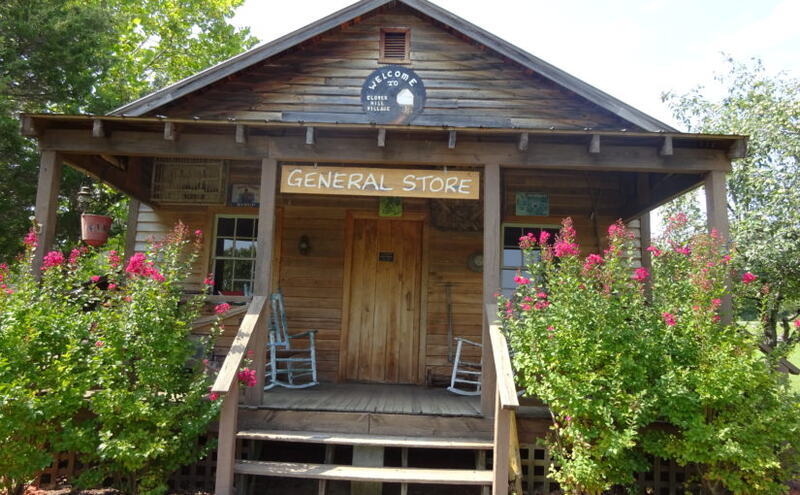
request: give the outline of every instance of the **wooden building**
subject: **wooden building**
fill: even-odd
[[[353,479],[353,493],[377,493],[375,483],[434,483],[491,486],[496,494],[508,493],[512,417],[518,405],[506,344],[494,321],[494,293],[509,288],[520,263],[514,240],[530,229],[556,229],[563,217],[573,217],[586,252],[604,248],[606,227],[617,219],[638,223],[643,247],[649,238],[648,211],[690,189],[706,185],[709,224],[726,236],[725,179],[731,159],[744,154],[744,137],[682,133],[425,0],[364,0],[286,36],[255,48],[103,116],[34,114],[23,115],[23,133],[37,138],[42,153],[36,209],[44,249],[53,243],[57,188],[63,163],[79,169],[130,195],[128,251],[143,249],[147,239],[168,231],[177,220],[210,233],[187,290],[194,290],[207,273],[214,272],[217,293],[249,303],[220,343],[225,360],[214,389],[224,395],[216,479],[217,494],[231,493],[237,474],[320,478],[323,493],[327,480]],[[290,333],[315,329],[320,386],[301,390],[273,389],[263,393],[269,311],[266,296],[278,290],[284,295]],[[353,467],[332,464],[334,449],[325,464],[294,464],[242,459],[236,439],[353,445]],[[451,371],[455,336],[482,342],[482,396],[462,397],[443,390]],[[492,453],[490,470],[404,468],[408,448],[466,449]],[[254,349],[259,382],[240,402],[235,373],[246,349]],[[384,467],[383,447],[403,448],[403,467]],[[547,420],[519,420],[521,436],[542,433]]]

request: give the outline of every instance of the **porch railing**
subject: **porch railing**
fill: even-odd
[[[233,485],[239,396],[238,371],[245,356],[251,345],[251,340],[255,333],[264,328],[269,307],[266,296],[253,296],[235,337],[210,392],[221,395],[222,405],[219,423],[218,438],[218,449],[215,491],[215,495],[230,495]],[[248,402],[260,401],[262,391],[256,390],[248,398]]]
[[[493,476],[492,491],[493,495],[507,495],[509,490],[509,473],[517,469],[511,469],[513,460],[518,465],[519,450],[516,430],[515,412],[518,408],[519,404],[507,341],[501,330],[501,325],[497,317],[497,308],[495,304],[486,304],[485,311],[489,333],[489,351],[496,376],[496,383],[494,417]]]

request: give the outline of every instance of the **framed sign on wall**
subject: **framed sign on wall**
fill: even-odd
[[[233,184],[231,187],[231,206],[248,207],[255,207],[259,206],[260,186],[255,186],[247,184]]]
[[[515,200],[515,212],[516,216],[549,216],[549,197],[547,193],[527,192],[517,192]]]

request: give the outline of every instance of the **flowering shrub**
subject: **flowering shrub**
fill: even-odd
[[[78,481],[82,485],[95,487],[110,479],[126,493],[163,493],[167,476],[180,467],[205,453],[195,445],[219,410],[219,402],[209,400],[208,391],[212,377],[199,358],[210,350],[211,338],[198,343],[190,338],[191,324],[199,315],[204,296],[183,300],[182,285],[199,248],[199,236],[192,236],[180,223],[163,243],[154,244],[148,252],[136,254],[124,266],[117,252],[100,253],[85,248],[72,250],[67,257],[56,251],[45,254],[40,283],[31,273],[32,248],[37,244],[33,233],[26,237],[27,252],[14,266],[2,268],[4,294],[0,294],[0,469],[7,493],[17,489],[52,461],[52,453],[67,450],[77,451],[88,468]]]
[[[800,402],[757,348],[757,340],[737,325],[725,325],[720,316],[732,260],[717,235],[701,235],[688,239],[680,238],[680,224],[669,226],[663,240],[648,249],[653,256],[652,270],[630,267],[631,235],[620,222],[608,229],[609,246],[602,254],[594,253],[582,259],[571,220],[566,220],[552,248],[540,243],[541,261],[528,267],[531,279],[517,280],[517,288],[511,299],[501,299],[501,313],[513,352],[518,378],[529,394],[537,396],[551,409],[554,423],[546,442],[557,465],[550,473],[568,492],[597,494],[615,485],[632,485],[635,472],[647,469],[647,454],[698,466],[698,481],[708,492],[779,493],[797,466],[797,450],[800,445]],[[519,242],[524,251],[537,248],[536,240],[525,237]],[[735,283],[752,283],[748,276]]]

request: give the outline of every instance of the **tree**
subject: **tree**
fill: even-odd
[[[731,240],[737,247],[740,257],[740,270],[754,272],[763,283],[763,290],[756,295],[750,293],[750,312],[764,308],[761,324],[766,344],[776,349],[800,338],[794,324],[800,316],[800,222],[797,216],[800,207],[800,80],[783,73],[770,76],[758,59],[742,64],[728,58],[728,72],[716,78],[726,93],[720,100],[706,96],[706,88],[700,87],[681,95],[666,93],[663,97],[679,120],[692,132],[736,134],[749,136],[747,157],[733,161],[733,170],[729,177],[728,211],[731,222]],[[694,204],[695,212],[699,212],[695,197],[687,196],[667,208],[667,217]]]
[[[34,142],[20,136],[16,113],[23,112],[105,113],[122,104],[178,80],[247,49],[256,42],[247,29],[236,29],[228,21],[243,0],[40,0],[6,0],[0,3],[0,207],[4,212],[0,225],[0,259],[8,259],[20,251],[19,241],[28,228],[34,202],[38,161]],[[77,240],[78,220],[75,196],[81,185],[93,185],[97,197],[103,199],[99,213],[124,211],[124,196],[99,187],[92,180],[73,170],[66,169],[62,180],[60,201],[58,238],[62,244]]]

